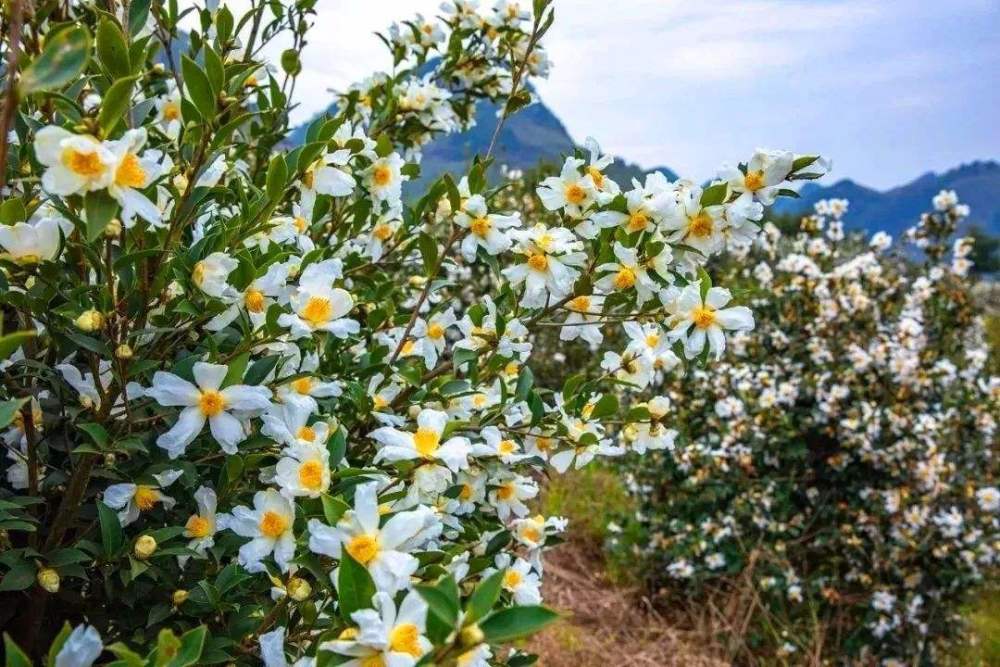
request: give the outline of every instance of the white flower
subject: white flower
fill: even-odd
[[[599,324],[605,296],[597,295],[578,295],[567,302],[563,307],[569,312],[560,331],[560,340],[568,341],[580,338],[594,346],[599,345],[604,338]]]
[[[154,508],[157,503],[162,503],[166,509],[171,509],[176,503],[175,499],[164,494],[160,489],[168,487],[182,475],[182,470],[171,470],[154,476],[159,486],[145,484],[123,483],[111,485],[105,490],[103,498],[104,504],[113,509],[119,509],[118,516],[121,526],[126,526],[134,522],[139,516],[141,511],[148,511]]]
[[[36,132],[34,145],[36,156],[39,162],[48,167],[42,177],[42,186],[50,194],[64,196],[104,189],[110,185],[114,177],[117,160],[111,149],[90,135],[76,135],[60,127],[49,125]]]
[[[530,455],[521,453],[519,444],[515,440],[503,437],[499,429],[491,425],[482,430],[481,435],[485,442],[477,444],[472,447],[472,454],[478,457],[497,457],[503,464],[512,464],[530,457]]]
[[[184,406],[177,421],[168,432],[160,435],[157,440],[157,445],[165,449],[172,460],[179,457],[199,434],[208,420],[212,435],[226,453],[234,455],[237,451],[237,445],[245,439],[246,433],[240,421],[231,411],[247,415],[261,412],[270,406],[271,391],[265,387],[244,385],[233,385],[219,389],[228,372],[228,366],[198,362],[193,365],[193,374],[197,386],[171,373],[159,371],[154,374],[152,387],[145,394],[164,406]]]
[[[231,299],[236,297],[237,293],[233,287],[228,284],[228,277],[239,265],[239,261],[223,252],[214,252],[195,264],[191,278],[193,283],[206,294],[213,297]]]
[[[467,438],[461,437],[453,437],[442,443],[442,435],[449,419],[446,413],[431,409],[422,409],[417,417],[417,431],[412,433],[386,426],[375,430],[368,435],[381,445],[372,462],[377,463],[383,460],[392,462],[404,460],[422,459],[426,461],[439,461],[453,471],[460,471],[468,466],[467,459],[471,446]]]
[[[175,142],[178,137],[182,126],[181,109],[181,93],[174,80],[170,79],[167,82],[167,92],[156,98],[154,104],[157,111],[156,121],[168,138]]]
[[[410,338],[402,345],[401,356],[410,356],[417,355],[423,357],[426,368],[432,369],[436,366],[439,356],[446,350],[446,331],[456,323],[456,319],[453,309],[450,308],[434,315],[428,320],[419,319],[410,332]]]
[[[91,667],[103,651],[103,643],[100,635],[94,627],[86,625],[80,625],[74,628],[55,657],[55,667]]]
[[[282,494],[291,497],[303,497],[317,498],[329,489],[331,479],[329,463],[329,452],[325,445],[313,444],[294,444],[283,450],[283,455],[276,465],[274,482],[279,485]]]
[[[351,156],[351,151],[347,149],[341,149],[326,154],[312,163],[305,171],[302,180],[303,199],[305,204],[311,202],[317,194],[339,197],[350,195],[353,191],[356,184],[354,177],[344,168]]]
[[[586,254],[579,251],[583,244],[567,228],[549,228],[542,224],[538,224],[527,230],[515,229],[510,232],[517,243],[515,252],[525,257],[526,262],[518,263],[503,270],[503,274],[514,286],[524,283],[525,289],[521,301],[522,306],[529,308],[543,307],[549,299],[558,300],[569,294],[579,273],[575,267],[586,263]]]
[[[384,592],[376,593],[372,601],[374,608],[356,611],[350,616],[358,626],[357,631],[349,634],[350,638],[342,638],[326,642],[321,645],[322,650],[354,658],[339,664],[343,667],[373,667],[380,665],[387,667],[413,667],[420,658],[431,650],[433,644],[423,635],[426,631],[427,604],[417,591],[410,591],[399,606],[398,612],[391,596]]]
[[[162,168],[160,162],[163,154],[159,151],[148,151],[140,157],[139,152],[147,140],[146,130],[141,128],[127,131],[120,139],[108,143],[108,147],[116,158],[116,164],[113,181],[108,185],[108,191],[122,207],[121,217],[126,227],[131,227],[137,215],[153,225],[159,224],[161,220],[161,210],[140,191],[148,187],[162,174]]]
[[[753,317],[749,309],[742,306],[723,308],[731,299],[731,293],[727,289],[715,287],[709,289],[703,301],[699,284],[693,283],[683,289],[677,299],[669,308],[673,314],[673,326],[668,335],[674,340],[683,339],[685,347],[685,354],[689,359],[697,356],[705,346],[707,339],[711,353],[715,358],[721,357],[726,345],[724,330],[748,330],[754,327]]]
[[[477,193],[468,199],[461,210],[455,216],[455,223],[470,231],[462,240],[461,250],[466,260],[471,262],[475,260],[477,249],[481,247],[490,255],[497,255],[509,249],[512,243],[510,236],[504,233],[507,229],[519,227],[521,223],[520,213],[516,212],[510,215],[492,214],[488,212],[485,199]]]
[[[616,241],[613,248],[614,254],[618,261],[604,264],[597,267],[598,272],[612,272],[595,281],[595,287],[604,293],[622,292],[635,288],[638,305],[643,304],[651,298],[658,285],[648,274],[643,264],[639,262],[637,249],[625,247]]]
[[[72,225],[60,218],[45,217],[36,221],[18,222],[12,225],[0,225],[0,245],[5,251],[0,257],[22,265],[30,265],[45,261],[55,260],[60,250],[61,234],[68,235],[72,230]]]
[[[663,229],[670,232],[669,240],[686,244],[694,248],[704,255],[711,255],[722,249],[725,241],[724,229],[725,225],[724,217],[725,209],[722,205],[702,206],[701,201],[703,191],[701,187],[689,184],[677,193],[677,205],[665,217],[662,225]]]
[[[507,554],[500,554],[496,559],[497,568],[505,570],[501,584],[502,588],[512,594],[515,604],[520,605],[536,605],[542,602],[540,577],[533,571],[530,563],[522,558],[517,558],[512,565],[507,565],[511,557]]]
[[[224,291],[222,299],[231,302],[227,309],[214,317],[207,323],[206,328],[211,331],[219,331],[232,323],[242,311],[247,314],[255,331],[265,324],[268,309],[273,303],[286,300],[288,291],[286,287],[290,266],[286,263],[278,263],[270,264],[264,275],[254,279],[240,294],[234,291]]]
[[[728,182],[731,190],[753,198],[765,205],[772,205],[786,177],[791,173],[795,155],[787,151],[772,151],[764,149],[757,149],[746,167],[745,172],[733,167],[727,167],[720,171],[719,177]]]
[[[303,402],[291,401],[285,404],[272,406],[268,412],[262,416],[263,425],[262,433],[289,447],[298,446],[324,446],[330,434],[329,424],[320,420],[311,425],[307,424],[312,413],[309,405]]]
[[[332,259],[308,265],[301,275],[298,288],[291,298],[291,305],[294,312],[282,314],[278,319],[278,324],[289,328],[294,339],[312,336],[315,331],[326,331],[339,338],[344,338],[359,331],[361,326],[357,321],[345,318],[354,306],[354,300],[345,289],[332,287],[333,282],[339,278],[342,272],[340,260]]]
[[[394,152],[388,156],[376,159],[365,174],[365,185],[377,203],[388,202],[391,208],[396,208],[401,199],[401,192],[402,182],[409,178],[401,174],[401,169],[405,162],[400,155]]]
[[[256,492],[253,499],[254,509],[242,505],[234,508],[227,523],[228,527],[240,536],[253,538],[239,549],[239,563],[250,572],[262,572],[267,570],[261,560],[273,553],[274,559],[282,572],[287,572],[295,550],[295,538],[293,532],[293,526],[295,518],[295,508],[291,501],[272,489]]]
[[[435,520],[430,509],[422,506],[411,511],[397,513],[380,527],[380,509],[377,497],[377,482],[358,485],[355,489],[354,509],[345,513],[336,526],[331,527],[315,519],[309,521],[309,547],[312,552],[340,559],[344,550],[356,561],[368,569],[379,590],[393,593],[409,586],[409,579],[419,565],[418,560],[407,552],[418,546],[421,533]]]
[[[976,499],[981,509],[986,512],[996,512],[1000,507],[1000,491],[995,487],[985,487],[976,491]]]
[[[594,203],[596,195],[596,187],[591,173],[581,174],[580,167],[584,164],[584,160],[572,157],[567,157],[562,168],[560,175],[548,177],[541,182],[536,191],[546,209],[551,211],[562,209],[571,217],[581,217],[583,212]]]
[[[202,486],[194,493],[194,498],[197,504],[198,511],[190,516],[185,525],[184,536],[190,539],[188,547],[204,557],[206,550],[214,546],[214,536],[218,527],[217,514],[217,495],[210,487]],[[178,560],[182,568],[190,556],[184,555],[179,555]]]
[[[259,642],[261,653],[261,658],[265,667],[289,667],[284,651],[286,630],[282,625],[274,630],[260,635]],[[292,663],[290,667],[314,667],[316,663],[316,658],[304,656]]]
[[[494,488],[489,491],[488,496],[489,502],[494,506],[501,521],[506,521],[513,514],[519,517],[527,516],[529,509],[523,501],[533,498],[538,494],[538,485],[530,478],[510,473],[502,473],[497,479],[490,481]]]

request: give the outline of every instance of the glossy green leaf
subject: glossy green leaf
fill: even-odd
[[[91,46],[91,35],[85,27],[80,24],[61,31],[47,40],[42,53],[23,71],[19,84],[20,92],[26,95],[31,93],[59,88],[76,80],[86,67],[89,58]]]

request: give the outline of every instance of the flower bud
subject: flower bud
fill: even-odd
[[[104,464],[107,466],[113,466],[116,462],[116,456],[113,452],[109,452],[104,455]]]
[[[37,573],[36,578],[40,587],[50,593],[57,593],[60,587],[60,576],[57,571],[51,568],[42,568]]]
[[[172,602],[175,607],[182,605],[189,597],[189,591],[182,589],[178,589],[173,592],[172,597]]]
[[[115,353],[116,357],[120,359],[127,360],[132,358],[134,354],[133,350],[128,344],[124,343],[117,347]]]
[[[147,560],[156,550],[158,545],[155,539],[149,535],[142,535],[136,541],[134,547],[134,555],[140,560]]]
[[[90,332],[98,330],[102,328],[104,324],[104,315],[97,310],[91,309],[81,314],[75,321],[75,325],[81,330],[86,332]]]
[[[461,629],[460,639],[463,646],[468,647],[477,645],[483,642],[486,636],[477,624],[473,623]]]
[[[178,191],[183,192],[187,189],[189,182],[188,178],[182,173],[178,173],[172,180],[172,183]]]
[[[122,225],[121,221],[115,218],[108,222],[104,229],[104,235],[108,238],[118,238],[122,232]]]
[[[306,599],[311,595],[312,589],[308,581],[298,577],[293,577],[287,582],[286,589],[288,594],[291,599],[300,602]]]

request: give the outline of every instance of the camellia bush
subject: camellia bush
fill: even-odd
[[[991,375],[982,319],[970,297],[970,238],[950,239],[967,210],[952,192],[942,192],[899,248],[885,232],[867,238],[844,234],[845,200],[825,200],[787,237],[769,223],[757,241],[719,266],[719,278],[744,290],[757,312],[757,329],[731,337],[732,358],[688,375],[671,375],[659,390],[667,417],[678,431],[671,447],[630,467],[632,489],[641,507],[612,545],[622,555],[642,558],[650,585],[664,596],[715,601],[743,631],[744,650],[803,663],[829,658],[861,658],[862,664],[907,665],[936,663],[941,640],[959,632],[957,610],[971,588],[997,569],[1000,538],[996,416],[1000,413],[1000,378]]]
[[[542,551],[558,542],[566,521],[531,511],[542,476],[625,451],[612,435],[626,424],[650,436],[629,446],[638,451],[664,446],[659,409],[622,405],[619,387],[641,387],[666,366],[710,364],[733,331],[752,328],[752,315],[704,272],[707,257],[758,234],[763,206],[788,193],[788,181],[819,176],[826,167],[817,157],[762,150],[706,187],[653,174],[625,191],[605,173],[612,161],[592,142],[539,184],[537,220],[501,206],[506,190],[490,158],[505,118],[532,101],[527,82],[550,67],[539,41],[555,17],[548,4],[446,2],[439,17],[398,23],[383,36],[394,66],[346,90],[292,150],[285,145],[302,48],[307,48],[314,1],[256,0],[238,17],[218,2],[13,0],[4,3],[5,85],[0,128],[0,291],[4,470],[0,504],[0,616],[8,665],[152,665],[237,664],[362,666],[530,664],[534,658],[502,645],[542,628],[556,615],[541,605]],[[491,146],[461,174],[440,176],[418,192],[403,186],[420,174],[420,147],[436,135],[468,127],[480,99],[501,108]],[[625,351],[606,350],[605,367],[543,384],[530,370],[534,336],[541,328],[600,347],[603,327],[631,335]]]

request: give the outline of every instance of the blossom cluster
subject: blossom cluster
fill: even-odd
[[[948,253],[948,238],[969,212],[952,192],[943,192],[933,199],[934,209],[906,234],[921,249],[944,249],[924,256],[896,248],[886,232],[867,239],[845,232],[846,200],[821,200],[790,236],[768,222],[762,235],[719,272],[734,284],[746,285],[758,316],[756,330],[732,337],[733,358],[667,383],[663,391],[678,431],[659,463],[631,467],[631,485],[642,507],[615,539],[615,548],[641,554],[650,565],[650,583],[666,591],[707,593],[749,581],[768,608],[768,624],[759,631],[775,655],[856,655],[890,666],[933,658],[937,641],[954,633],[956,612],[965,593],[995,570],[1000,560],[1000,495],[996,483],[997,414],[1000,407],[1000,378],[992,374],[982,318],[970,298],[969,240],[959,239]],[[812,625],[817,617],[829,619],[821,630]]]
[[[790,181],[820,176],[826,165],[817,157],[761,150],[705,187],[654,172],[625,190],[604,172],[613,162],[592,140],[538,186],[539,216],[505,206],[488,151],[457,178],[444,174],[418,193],[403,188],[420,175],[420,148],[434,136],[469,126],[477,99],[492,99],[500,108],[498,125],[530,100],[526,81],[550,68],[539,41],[553,20],[548,2],[534,2],[533,12],[505,0],[488,9],[456,0],[444,4],[441,17],[397,24],[384,37],[395,65],[340,94],[336,108],[310,123],[299,146],[281,151],[313,2],[259,2],[239,19],[218,2],[182,11],[176,3],[134,1],[125,15],[113,16],[85,3],[68,3],[24,22],[29,63],[18,78],[19,108],[4,154],[0,271],[3,395],[0,425],[6,454],[0,587],[20,611],[13,644],[36,656],[51,643],[56,664],[88,666],[108,651],[126,664],[176,663],[412,665],[422,662],[529,665],[531,658],[500,645],[543,628],[555,615],[541,605],[542,551],[558,542],[566,520],[537,514],[532,504],[544,476],[627,450],[615,443],[619,387],[636,393],[689,360],[720,356],[731,333],[753,328],[753,316],[704,270],[710,256],[757,237],[764,206],[789,193]],[[530,369],[536,333],[555,324],[562,340],[597,349],[609,329],[626,331],[630,343],[603,356],[603,368],[553,387]],[[668,445],[661,425],[639,425],[629,448],[639,452]],[[285,32],[297,47],[283,52],[279,70],[257,59],[262,46]],[[669,407],[653,399],[644,413],[660,419]]]

